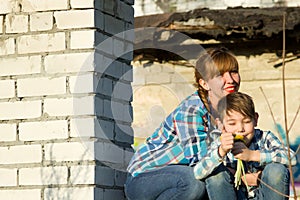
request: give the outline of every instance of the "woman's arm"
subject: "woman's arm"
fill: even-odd
[[[182,107],[174,116],[173,122],[174,126],[174,130],[175,130],[180,142],[180,144],[183,149],[185,159],[189,160],[190,165],[197,163],[201,158],[201,157],[207,153],[207,149],[206,140],[208,128],[205,115],[207,111],[203,110],[197,106],[194,105],[190,106]]]

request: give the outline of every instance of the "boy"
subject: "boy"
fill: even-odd
[[[228,95],[220,100],[218,104],[218,111],[220,119],[223,124],[222,136],[220,138],[220,131],[211,132],[211,136],[216,140],[212,143],[207,155],[201,162],[196,165],[194,170],[202,170],[202,175],[198,179],[206,178],[206,187],[210,199],[218,200],[219,199],[227,199],[227,195],[232,196],[235,192],[238,199],[270,199],[274,200],[281,199],[288,199],[289,191],[289,172],[287,168],[289,163],[287,154],[288,150],[274,134],[269,131],[264,131],[253,128],[257,125],[258,115],[255,111],[254,104],[251,97],[246,94],[236,92]],[[235,188],[234,183],[234,176],[237,165],[237,159],[243,160],[246,174],[246,180],[242,177],[244,183],[250,187],[246,191],[245,187]],[[244,142],[234,142],[234,135],[238,135],[243,136]],[[221,191],[224,184],[232,184],[232,190]],[[291,151],[291,162],[294,166],[297,162],[293,151]],[[244,194],[248,191],[250,191],[247,196]]]

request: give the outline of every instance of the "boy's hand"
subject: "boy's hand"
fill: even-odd
[[[247,147],[243,142],[235,142],[232,149],[231,153],[233,154],[235,158],[240,159],[245,161],[249,161],[249,151],[250,151]]]
[[[246,176],[246,181],[249,186],[258,186],[259,182],[259,178],[261,174],[261,171],[259,171],[255,173],[248,173],[244,176]],[[245,182],[245,178],[243,175],[242,178],[243,182]]]
[[[221,145],[220,145],[219,149],[219,153],[221,157],[223,157],[233,148],[234,142],[234,137],[232,133],[226,132],[223,128],[222,134],[220,138]]]
[[[260,161],[260,155],[259,151],[255,151],[251,150],[242,142],[235,142],[233,146],[232,151],[231,151],[235,158],[240,159],[244,161]]]

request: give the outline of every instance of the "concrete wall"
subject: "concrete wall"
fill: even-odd
[[[125,168],[130,157],[132,138],[133,133],[130,127],[132,119],[131,98],[132,91],[131,87],[132,75],[130,62],[132,58],[133,40],[133,31],[123,32],[133,28],[133,0],[83,0],[0,0],[0,135],[0,199],[28,199],[33,200],[60,199],[124,199],[123,186],[126,177]]]
[[[295,7],[300,6],[300,0],[136,0],[134,5],[135,11],[135,16],[139,16],[155,14],[173,12],[186,12],[190,10],[198,8],[221,9],[225,9],[229,7],[236,7],[240,6],[245,7],[269,7],[284,6]]]

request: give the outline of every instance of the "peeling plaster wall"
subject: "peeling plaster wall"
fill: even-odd
[[[240,6],[245,7],[272,7],[281,6],[296,7],[300,5],[300,0],[135,0],[135,6],[134,4],[135,12],[135,16],[141,16],[145,15],[158,14],[172,12],[186,12],[186,11],[198,8],[221,9],[225,9],[229,7],[236,7]]]
[[[133,97],[134,119],[133,125],[136,137],[148,137],[157,128],[167,114],[173,110],[185,97],[195,90],[193,86],[194,80],[194,68],[188,67],[179,64],[163,63],[159,63],[155,62],[150,64],[145,61],[143,62],[133,62],[134,78],[133,85],[134,93]],[[257,111],[260,113],[259,125],[262,129],[276,131],[276,129],[266,102],[260,89],[260,86],[265,93],[270,104],[277,123],[284,127],[282,83],[282,67],[274,68],[272,60],[276,60],[280,59],[274,54],[268,52],[263,54],[249,57],[243,56],[236,56],[239,62],[241,78],[242,79],[240,91],[250,94],[254,99]],[[286,63],[286,84],[288,111],[288,123],[289,125],[296,114],[297,109],[300,104],[300,59]],[[300,116],[298,116],[292,129],[290,134],[292,142],[295,142],[297,137],[300,137]]]

